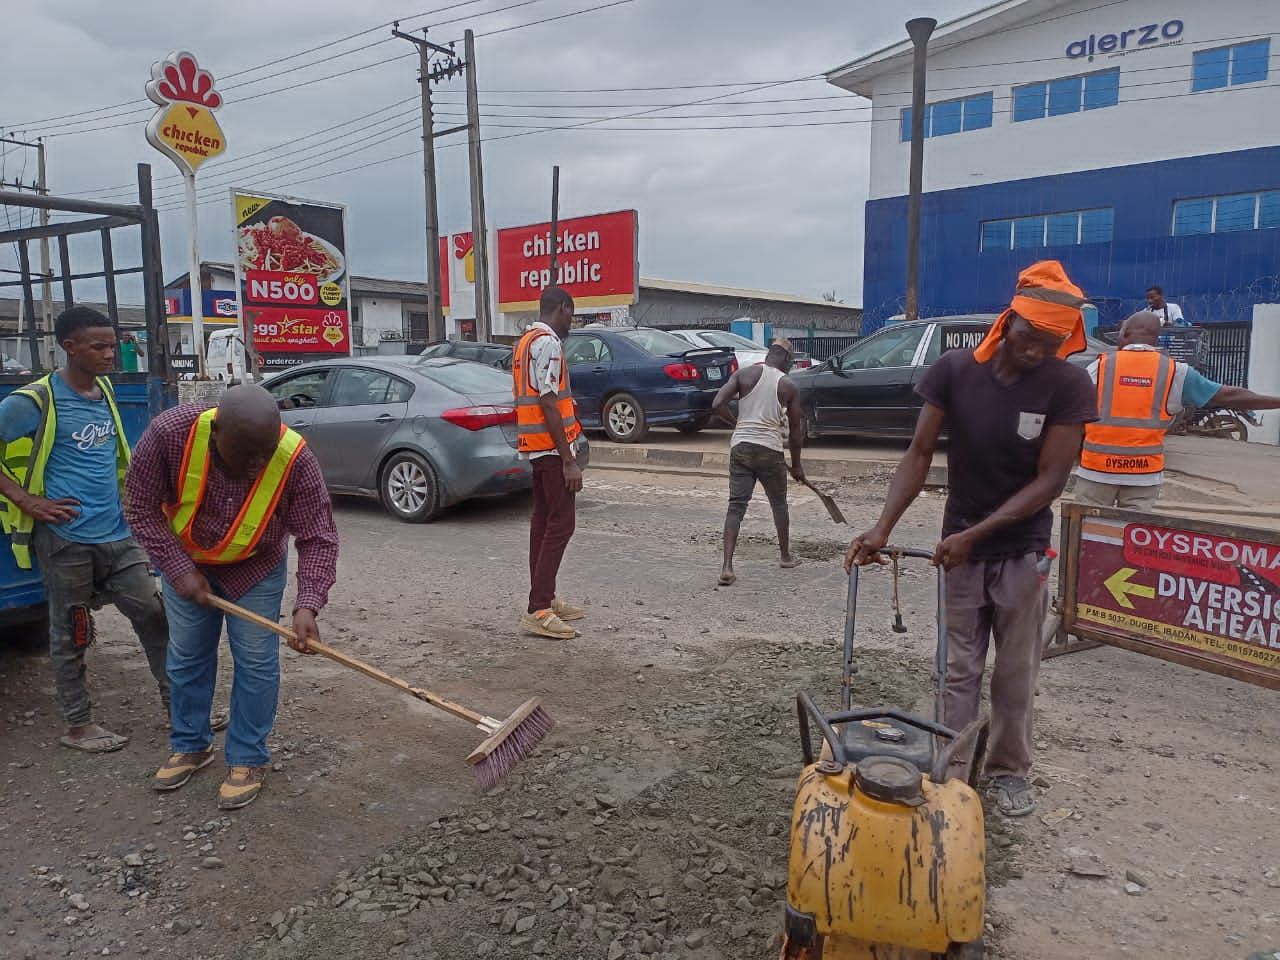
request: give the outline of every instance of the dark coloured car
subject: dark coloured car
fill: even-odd
[[[477,362],[503,370],[510,371],[512,363],[513,350],[512,346],[495,343],[447,340],[428,343],[419,354],[420,357],[450,357]]]
[[[280,403],[282,421],[302,435],[317,458],[330,492],[378,498],[390,514],[406,522],[433,520],[447,507],[466,499],[504,494],[531,487],[531,467],[517,452],[518,430],[509,374],[472,362],[452,358],[399,356],[321,361],[304,364],[267,378],[262,384]],[[578,442],[578,463],[586,467],[590,452],[584,436]]]
[[[807,435],[812,438],[831,435],[910,438],[923,403],[914,390],[927,368],[947,350],[976,348],[994,322],[995,316],[971,317],[941,318],[889,325],[866,337],[839,354],[809,370],[795,371],[790,375],[798,387],[806,417]],[[1070,358],[1071,363],[1086,366],[1111,347],[1090,337],[1087,349]]]
[[[600,428],[616,443],[634,443],[643,439],[651,426],[673,426],[685,434],[699,431],[709,423],[714,395],[739,366],[731,348],[691,348],[690,344],[666,332],[650,328],[591,328],[572,331],[565,342],[565,357],[570,366],[570,378],[580,420],[586,429]]]

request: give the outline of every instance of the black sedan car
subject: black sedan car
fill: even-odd
[[[811,438],[834,435],[910,438],[923,403],[914,390],[927,368],[947,350],[976,348],[994,322],[995,316],[945,317],[890,325],[866,337],[839,354],[808,370],[793,371],[790,376],[798,387],[806,417],[807,434]],[[1087,349],[1070,358],[1071,363],[1086,366],[1111,347],[1090,337]]]

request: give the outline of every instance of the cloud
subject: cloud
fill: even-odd
[[[47,135],[52,190],[129,201],[132,183],[138,161],[152,163],[160,202],[171,207],[181,199],[181,185],[168,161],[145,144],[142,90],[152,61],[177,48],[191,49],[218,80],[226,102],[219,114],[229,151],[201,171],[200,241],[205,259],[231,259],[230,183],[348,204],[351,263],[360,274],[415,279],[424,277],[423,176],[413,105],[375,112],[416,95],[416,60],[385,26],[356,39],[237,78],[234,73],[402,16],[406,29],[459,17],[469,20],[432,28],[431,38],[443,43],[474,27],[484,117],[486,200],[490,224],[501,226],[541,221],[549,214],[551,166],[560,164],[564,215],[630,208],[640,211],[642,275],[757,287],[813,296],[833,288],[851,303],[861,299],[862,205],[867,191],[869,132],[865,123],[752,130],[660,130],[664,127],[790,124],[866,118],[860,111],[733,119],[739,113],[861,107],[867,104],[820,81],[788,84],[728,98],[732,87],[596,93],[592,90],[783,80],[812,76],[903,36],[902,23],[917,10],[836,0],[643,0],[552,23],[485,37],[488,32],[596,5],[604,0],[542,0],[498,14],[515,0],[484,0],[421,20],[392,0],[350,5],[237,0],[199,9],[150,0],[125,4],[83,1],[16,8],[7,26],[24,42],[12,45],[0,67],[3,89],[24,91],[3,107],[5,131]],[[471,227],[464,133],[439,141],[439,213],[446,233]],[[503,125],[569,126],[575,122],[546,116],[614,116],[712,97],[713,103],[648,114],[654,118],[540,133]],[[162,236],[167,278],[185,270],[185,219],[174,209],[163,213]],[[436,86],[440,127],[460,123],[464,84],[459,78]],[[731,108],[727,101],[815,98],[838,98]],[[410,156],[312,182],[311,178],[396,155]],[[106,117],[51,118],[119,103]],[[301,86],[308,80],[368,65],[343,77]],[[949,15],[965,11],[967,3],[937,3]],[[20,158],[12,151],[5,157],[8,178]],[[303,137],[350,120],[324,137]],[[293,87],[291,92],[255,97],[266,90]]]

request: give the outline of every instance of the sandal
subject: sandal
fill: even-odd
[[[997,807],[1002,814],[1008,817],[1019,817],[1029,815],[1034,811],[1035,803],[1034,791],[1026,779],[1010,775],[992,777],[992,786],[995,791]]]
[[[63,735],[59,742],[66,747],[88,753],[99,754],[114,752],[120,750],[129,742],[129,738],[109,731],[105,731],[100,734],[86,737],[74,738],[69,735]]]

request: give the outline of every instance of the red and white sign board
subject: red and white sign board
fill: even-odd
[[[577,308],[629,305],[636,302],[638,290],[638,217],[636,211],[630,210],[562,220],[558,225],[559,251],[557,284],[573,296]],[[497,234],[497,273],[498,309],[505,312],[533,311],[537,309],[541,291],[550,285],[551,231],[550,222],[500,230]]]

